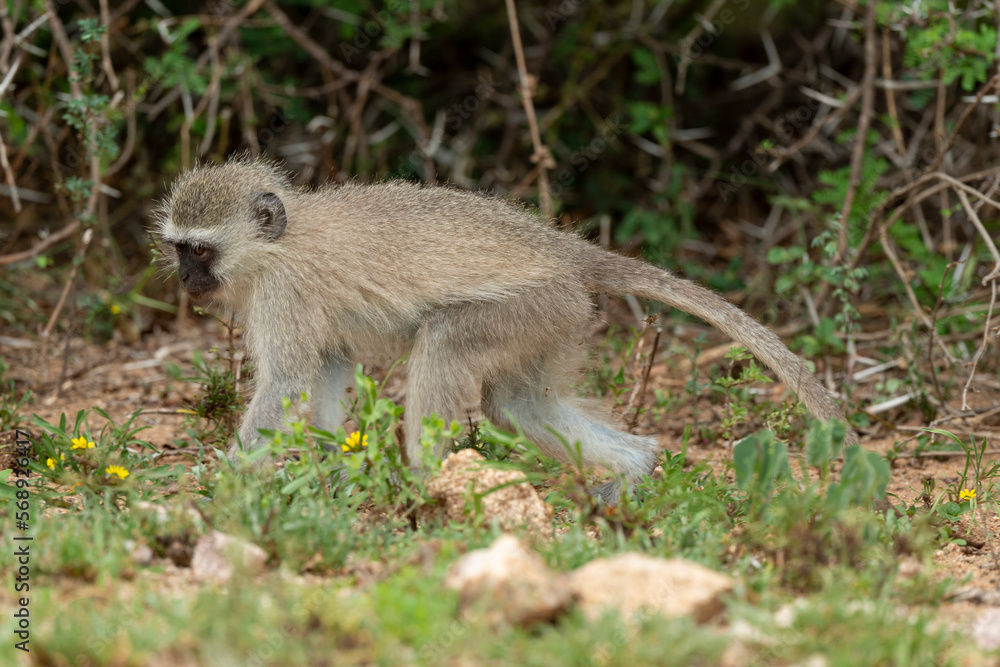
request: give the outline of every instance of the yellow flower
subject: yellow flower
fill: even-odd
[[[111,465],[106,468],[105,473],[110,476],[111,475],[117,475],[120,479],[124,479],[130,474],[129,471],[120,466],[115,465]]]
[[[93,441],[88,442],[85,436],[80,436],[80,437],[72,439],[72,443],[71,450],[84,449],[88,449],[96,447]]]
[[[976,491],[973,489],[965,489],[960,492],[960,500],[963,501],[968,500],[970,501],[976,498]]]
[[[342,445],[342,449],[344,452],[355,451],[367,446],[368,442],[368,438],[367,434],[363,435],[359,432],[353,432],[347,439],[346,444]]]
[[[54,469],[55,465],[55,460],[52,458],[47,458],[46,463],[47,467],[51,468],[49,469]]]
[[[121,308],[118,304],[114,304],[110,306],[110,310],[112,314],[116,315],[120,313],[121,312]]]

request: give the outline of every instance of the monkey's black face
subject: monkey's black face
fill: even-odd
[[[220,287],[220,283],[210,270],[215,260],[215,250],[209,246],[184,243],[178,243],[176,247],[178,259],[178,275],[185,290],[193,297],[197,298],[207,296]]]

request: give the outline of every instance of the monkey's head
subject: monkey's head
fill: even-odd
[[[266,256],[286,231],[287,217],[281,195],[291,191],[287,178],[270,163],[242,159],[222,165],[197,167],[181,175],[175,182],[169,195],[158,207],[152,232],[167,263],[177,270],[182,286],[196,300],[228,301],[229,287],[239,291],[242,283],[252,277],[253,267],[262,268],[261,256]]]

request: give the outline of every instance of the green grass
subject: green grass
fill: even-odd
[[[880,514],[869,509],[867,499],[883,490],[889,467],[874,453],[850,453],[838,476],[830,474],[843,429],[812,425],[797,459],[768,431],[740,442],[724,474],[665,452],[660,477],[642,482],[635,495],[613,509],[596,505],[585,491],[593,476],[540,456],[523,438],[482,425],[466,442],[504,466],[522,469],[556,509],[557,539],[532,543],[551,568],[564,573],[597,558],[627,551],[687,558],[732,575],[738,583],[727,603],[726,625],[697,626],[687,619],[604,617],[593,623],[574,610],[552,624],[527,629],[486,627],[481,619],[460,617],[457,595],[442,586],[447,567],[465,552],[490,544],[500,532],[470,502],[467,522],[414,521],[428,501],[422,476],[410,473],[393,441],[402,410],[379,396],[379,386],[359,373],[354,420],[368,436],[367,444],[345,452],[346,434],[315,431],[298,422],[269,440],[269,452],[286,458],[285,467],[253,466],[255,455],[234,464],[159,465],[131,420],[91,431],[91,413],[50,424],[36,419],[32,428],[40,460],[32,464],[32,659],[47,665],[356,665],[458,664],[577,665],[713,665],[727,657],[734,664],[793,665],[821,654],[832,665],[973,665],[978,657],[965,639],[936,619],[935,609],[949,586],[934,579],[931,552],[947,535],[947,513]],[[238,574],[226,585],[200,584],[165,558],[170,542],[189,543],[212,528],[254,542],[269,554],[266,570],[258,575]],[[425,435],[427,449],[458,434],[457,428],[429,419]],[[976,464],[968,474],[979,482],[979,503],[991,497],[989,471]],[[903,557],[923,563],[922,573],[906,579],[896,573]],[[136,546],[147,545],[157,557],[149,566],[135,562]],[[11,549],[0,550],[0,571],[11,572],[16,565]],[[10,499],[0,493],[3,526],[12,526]],[[130,470],[126,479],[106,472],[110,464]],[[14,652],[9,641],[0,650],[4,665]],[[5,609],[15,605],[9,590],[0,592]],[[818,481],[806,482],[809,469],[817,471]],[[347,480],[332,486],[344,467]]]

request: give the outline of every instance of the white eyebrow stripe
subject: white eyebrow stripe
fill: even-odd
[[[184,243],[192,243],[211,244],[219,235],[209,230],[201,229],[182,229],[176,226],[172,221],[168,220],[161,225],[160,233],[161,237],[169,243],[173,244]]]

